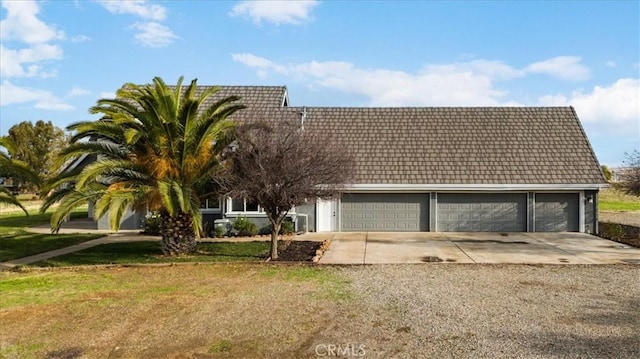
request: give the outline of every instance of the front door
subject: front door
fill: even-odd
[[[336,218],[337,200],[319,200],[317,203],[317,232],[335,232],[337,227],[336,224]]]

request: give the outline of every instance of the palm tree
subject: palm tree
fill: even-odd
[[[195,79],[184,89],[181,76],[176,86],[168,86],[157,76],[151,85],[126,84],[118,91],[116,99],[100,99],[89,111],[104,116],[99,120],[71,124],[68,129],[76,132],[69,147],[61,154],[58,164],[83,154],[97,155],[97,161],[81,169],[64,172],[49,182],[49,188],[56,188],[44,203],[42,211],[55,202],[61,203],[52,217],[52,230],[57,231],[64,219],[72,209],[89,201],[95,201],[94,218],[100,218],[108,213],[111,230],[117,230],[124,212],[128,209],[135,210],[146,209],[160,212],[162,223],[161,231],[163,253],[172,255],[192,252],[202,229],[202,218],[199,210],[205,183],[211,180],[211,175],[220,171],[222,166],[220,154],[232,141],[233,122],[227,117],[245,107],[234,102],[240,99],[235,96],[218,99],[209,105],[204,102],[218,91],[219,87],[208,87],[200,92]]]
[[[7,137],[0,137],[0,147],[2,147],[6,150],[0,150],[0,176],[10,177],[14,179],[22,179],[37,184],[41,183],[36,173],[29,168],[27,164],[21,161],[12,158],[4,151],[12,149],[13,144]],[[17,206],[23,210],[27,216],[29,215],[27,210],[13,194],[3,186],[0,189],[0,204]]]

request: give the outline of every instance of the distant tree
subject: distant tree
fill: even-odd
[[[640,196],[640,150],[637,149],[629,153],[625,153],[625,158],[627,158],[623,162],[625,166],[624,170],[620,171],[619,177],[620,179],[621,187],[629,194]]]
[[[27,164],[21,161],[12,158],[6,153],[14,148],[14,144],[7,138],[0,138],[0,177],[10,177],[14,179],[21,179],[39,185],[39,180],[36,174],[31,170]],[[21,208],[28,217],[28,212],[12,192],[3,186],[0,186],[0,204],[11,205]]]
[[[604,176],[606,180],[606,181],[610,182],[612,178],[612,173],[610,169],[606,165],[602,165],[601,168]]]
[[[278,259],[277,243],[279,231],[289,211],[295,206],[321,199],[327,199],[339,196],[345,185],[352,180],[353,170],[353,161],[350,155],[334,144],[329,135],[301,129],[299,125],[280,120],[271,122],[259,122],[237,126],[234,144],[227,157],[229,164],[226,180],[222,186],[232,198],[241,198],[259,204],[265,212],[271,224],[271,259]]]
[[[50,177],[56,156],[68,143],[69,138],[65,134],[63,130],[53,125],[50,121],[46,122],[39,120],[34,124],[29,121],[24,121],[10,128],[6,137],[14,144],[13,148],[8,151],[11,158],[24,162],[43,180]],[[34,187],[35,183],[29,181],[28,183]]]
[[[102,119],[73,124],[67,128],[76,132],[69,147],[62,152],[59,163],[84,154],[96,155],[99,160],[84,167],[62,172],[48,182],[47,187],[53,190],[46,199],[40,211],[45,210],[55,203],[60,203],[51,219],[52,230],[56,232],[71,210],[90,201],[95,201],[94,218],[101,218],[108,213],[111,229],[117,230],[126,209],[159,211],[161,219],[161,248],[166,255],[184,254],[194,250],[202,228],[200,205],[204,199],[203,184],[208,181],[212,172],[221,170],[220,155],[232,140],[234,122],[227,118],[245,106],[237,104],[238,96],[211,99],[221,88],[213,87],[198,92],[196,79],[183,88],[181,76],[176,86],[169,86],[157,76],[150,85],[125,84],[118,92],[116,99],[100,99],[90,112],[103,115]]]

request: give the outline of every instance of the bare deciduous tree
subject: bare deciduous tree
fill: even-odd
[[[328,135],[299,128],[299,124],[283,121],[261,122],[236,126],[236,141],[228,155],[229,167],[223,185],[230,197],[243,198],[258,203],[264,210],[271,224],[271,259],[278,259],[277,245],[280,228],[289,211],[295,206],[321,199],[327,199],[337,197],[352,178],[353,170],[353,161],[351,156],[334,143]]]
[[[625,153],[626,161],[625,159],[624,163],[626,167],[622,173],[620,173],[620,178],[621,184],[624,190],[628,193],[633,195],[640,196],[640,151],[636,149],[632,152],[628,153]]]

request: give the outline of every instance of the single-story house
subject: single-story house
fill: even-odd
[[[599,164],[573,107],[408,107],[380,108],[358,107],[290,107],[286,87],[258,86],[224,86],[211,100],[225,96],[238,95],[247,108],[232,115],[233,120],[242,121],[280,118],[299,120],[305,131],[320,131],[332,134],[343,150],[353,154],[356,162],[356,177],[340,199],[307,204],[295,208],[290,214],[298,229],[314,231],[426,231],[483,232],[548,232],[567,231],[597,233],[598,190],[607,186]],[[258,205],[241,199],[213,198],[204,202],[202,211],[205,222],[211,225],[214,219],[244,216],[262,224],[267,223],[266,217]],[[131,213],[124,219],[123,228],[139,226],[143,215]],[[98,220],[100,228],[108,228],[107,218]]]

